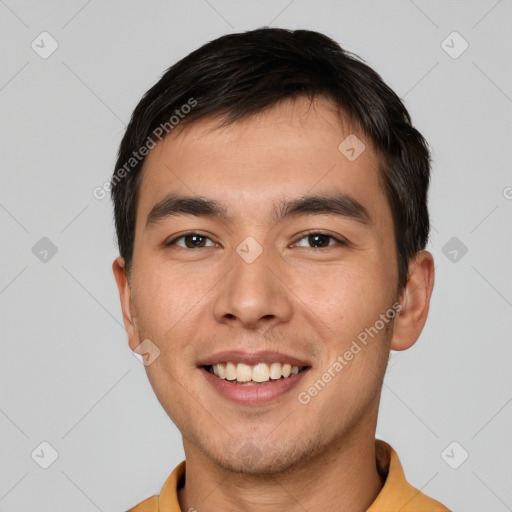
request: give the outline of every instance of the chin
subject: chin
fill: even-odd
[[[223,469],[235,473],[256,476],[261,476],[286,473],[299,468],[310,460],[315,454],[317,450],[312,446],[300,446],[296,443],[278,443],[266,441],[263,439],[261,443],[254,441],[241,441],[239,448],[231,445],[230,449],[221,453],[205,453],[211,461]]]

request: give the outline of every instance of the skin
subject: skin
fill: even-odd
[[[351,131],[342,125],[328,100],[300,98],[286,101],[249,118],[219,129],[214,118],[196,121],[165,139],[146,157],[137,210],[132,279],[128,282],[121,256],[112,263],[131,350],[149,338],[162,352],[146,369],[151,385],[164,409],[182,433],[186,460],[186,484],[179,492],[180,507],[185,511],[192,507],[200,511],[366,511],[384,486],[375,466],[375,434],[380,394],[390,350],[404,350],[416,343],[426,321],[434,280],[433,256],[422,250],[409,266],[409,282],[400,297],[396,292],[398,273],[391,209],[378,182],[378,161],[369,140],[358,134],[367,149],[352,163],[337,148]],[[312,366],[298,387],[265,406],[237,405],[218,394],[196,367],[198,359],[222,350],[276,350],[310,361]],[[371,226],[331,215],[304,215],[276,224],[269,219],[275,201],[295,198],[308,193],[330,193],[334,191],[349,193],[366,207],[372,218]],[[208,197],[224,202],[233,218],[229,222],[186,215],[168,218],[146,229],[146,218],[153,205],[171,192]],[[373,325],[398,300],[404,308],[306,406],[298,401],[297,393],[311,387],[364,329]],[[237,254],[236,247],[249,235],[261,245],[263,253],[250,265]],[[173,246],[162,246],[189,230],[208,237],[200,248],[187,248],[183,238]],[[348,243],[344,246],[330,238],[315,244],[303,232],[325,232]],[[251,462],[241,455],[253,454]]]

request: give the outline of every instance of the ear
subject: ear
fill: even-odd
[[[411,262],[409,266],[409,278],[400,298],[402,308],[394,320],[394,326],[392,339],[390,349],[397,351],[405,350],[411,347],[418,339],[425,324],[428,314],[431,296],[434,284],[434,260],[432,254],[425,250],[421,250]]]
[[[133,311],[131,299],[131,288],[126,273],[124,258],[120,256],[114,260],[112,267],[119,293],[123,317],[124,325],[128,336],[129,346],[132,351],[140,344],[138,331]]]

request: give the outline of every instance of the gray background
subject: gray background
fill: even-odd
[[[168,1],[30,1],[0,0],[0,141],[1,147],[0,250],[0,511],[121,511],[158,492],[169,473],[184,456],[179,433],[156,401],[142,365],[128,348],[111,267],[116,252],[110,200],[96,200],[92,190],[108,181],[126,122],[140,97],[170,65],[200,45],[223,34],[267,25],[320,30],[362,57],[375,68],[406,103],[415,124],[432,145],[434,160],[430,205],[434,230],[429,248],[436,260],[436,282],[429,319],[418,343],[407,352],[393,353],[384,386],[377,435],[397,449],[409,482],[453,509],[467,512],[512,510],[512,324],[512,254],[511,241],[512,199],[511,145],[512,139],[512,1],[464,1],[245,1],[222,0]],[[33,41],[47,51],[52,42],[39,36],[45,30],[58,42],[58,49],[45,60],[30,46]],[[47,441],[59,454],[48,470],[39,466],[52,455],[40,442]],[[465,45],[454,30],[470,45],[465,52],[453,58]],[[51,251],[46,236],[58,250]]]

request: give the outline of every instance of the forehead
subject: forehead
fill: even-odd
[[[170,193],[212,198],[246,219],[266,216],[269,222],[275,215],[275,205],[285,199],[308,194],[328,194],[338,191],[354,197],[367,209],[377,226],[391,220],[387,202],[379,183],[379,163],[370,141],[352,128],[348,121],[343,121],[330,102],[318,98],[311,103],[306,97],[278,104],[260,113],[219,128],[219,118],[206,118],[196,121],[169,135],[150,152],[144,162],[137,217],[137,225],[143,224],[152,207]],[[355,150],[360,154],[353,160]]]

